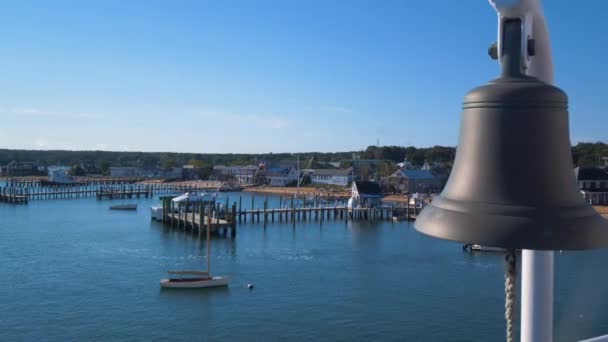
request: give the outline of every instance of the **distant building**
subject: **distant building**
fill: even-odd
[[[398,192],[405,193],[417,193],[438,192],[441,188],[442,184],[442,180],[429,170],[400,169],[389,176],[388,183],[395,187]]]
[[[39,164],[35,162],[22,162],[12,161],[5,166],[1,168],[1,174],[4,176],[31,176],[40,174]]]
[[[608,173],[602,169],[596,168],[581,168],[578,170],[577,181],[578,185],[581,190],[594,191],[599,191],[608,192]]]
[[[381,201],[383,197],[381,189],[378,183],[369,181],[354,181],[352,184],[352,190],[351,198],[349,201],[349,207],[354,207],[358,206],[365,207],[376,207],[381,205]]]
[[[110,176],[115,177],[136,177],[140,173],[138,168],[134,167],[110,167]]]
[[[183,175],[183,168],[179,167],[172,167],[171,169],[165,170],[154,168],[156,169],[146,169],[135,167],[110,167],[110,176],[115,177],[130,177],[153,178],[167,178],[182,179]]]
[[[434,162],[425,161],[425,162],[421,168],[423,170],[432,170],[441,166],[440,163]]]
[[[255,184],[255,176],[259,169],[259,167],[255,165],[251,164],[251,165],[240,166],[234,170],[234,176],[239,184],[244,185],[251,185]]]
[[[400,168],[411,168],[413,166],[411,162],[407,161],[402,161],[404,162],[397,163],[397,167]]]
[[[201,168],[193,165],[184,165],[182,168],[182,179],[187,180],[198,180],[200,177],[200,172]]]
[[[577,170],[575,168],[575,173],[577,178],[577,182],[582,194],[587,202],[593,205],[604,205],[608,204],[608,173],[602,169],[596,168],[581,168]]]
[[[312,184],[327,184],[341,186],[346,186],[353,181],[353,168],[349,168],[347,169],[318,169],[312,170],[312,173],[310,175]]]
[[[256,174],[260,168],[258,166],[251,164],[250,165],[240,166],[235,166],[215,165],[213,168],[213,178],[217,180],[226,181],[235,181],[242,185],[252,185],[256,183]]]
[[[298,179],[298,174],[297,170],[293,167],[287,168],[273,168],[265,170],[264,174],[267,184],[274,186],[286,186],[292,183],[297,183]]]

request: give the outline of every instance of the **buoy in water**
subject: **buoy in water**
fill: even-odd
[[[253,289],[254,287],[255,286],[251,283],[248,283],[247,286],[248,289]]]

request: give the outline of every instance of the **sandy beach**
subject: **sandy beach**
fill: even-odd
[[[608,206],[594,206],[595,209],[601,214],[606,218],[608,218]]]
[[[340,190],[331,190],[319,188],[311,187],[302,187],[298,188],[294,187],[281,187],[263,186],[261,187],[247,187],[242,191],[250,192],[283,195],[306,194],[318,194],[325,195],[346,196],[350,196],[350,189]]]
[[[163,182],[163,180],[146,180],[137,183],[140,184],[164,184],[185,185],[203,188],[216,188],[222,185],[222,182],[216,181],[201,180],[181,181],[167,182]]]

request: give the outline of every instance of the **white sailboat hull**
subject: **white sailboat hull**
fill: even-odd
[[[216,287],[227,286],[229,281],[229,277],[218,276],[220,277],[198,278],[165,278],[160,280],[161,287],[168,288],[201,288]]]

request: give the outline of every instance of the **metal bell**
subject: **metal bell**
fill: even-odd
[[[453,168],[444,190],[418,216],[414,226],[418,231],[435,237],[468,243],[513,249],[557,250],[588,249],[608,246],[608,222],[582,198],[575,179],[571,154],[566,94],[560,89],[524,75],[521,71],[520,35],[514,30],[512,35],[505,34],[503,49],[502,76],[468,92],[464,97],[460,136]]]

